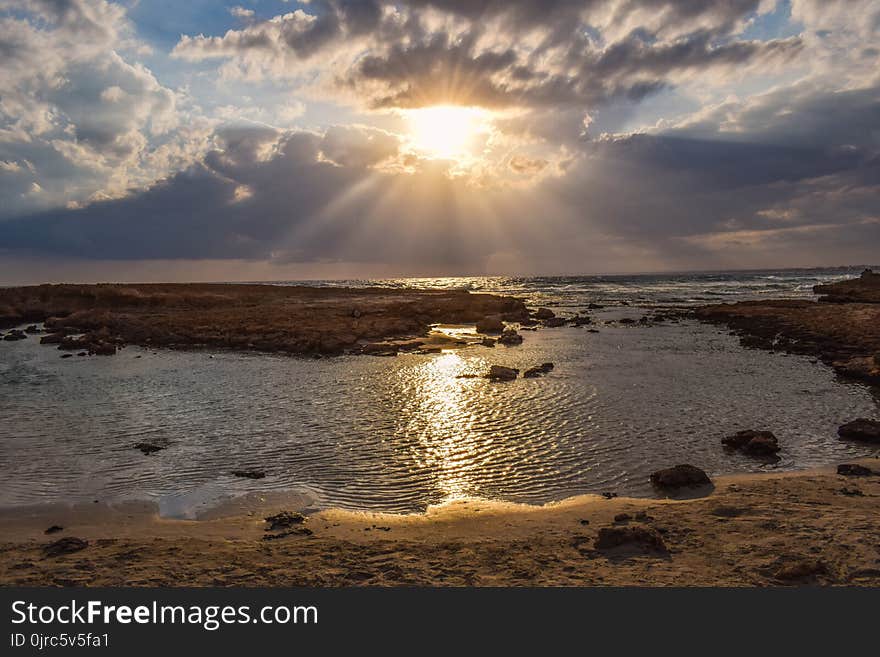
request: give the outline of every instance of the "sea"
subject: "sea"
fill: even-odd
[[[848,268],[561,277],[473,277],[336,281],[271,281],[266,284],[469,290],[514,295],[564,316],[588,312],[594,324],[525,332],[522,346],[489,348],[475,345],[434,354],[402,354],[395,357],[347,356],[320,359],[219,351],[159,351],[130,346],[113,358],[60,358],[57,351],[32,339],[0,343],[0,507],[25,507],[49,503],[150,502],[167,517],[202,518],[283,507],[308,511],[330,508],[414,514],[450,501],[473,498],[540,505],[587,493],[652,496],[649,473],[677,463],[693,463],[712,475],[809,468],[880,453],[877,447],[840,441],[835,432],[840,423],[859,417],[880,418],[880,398],[869,386],[838,380],[831,368],[809,357],[745,349],[726,328],[690,320],[658,323],[620,323],[662,309],[763,298],[814,298],[813,285],[857,276],[863,267]],[[740,429],[771,429],[783,445],[779,460],[770,464],[723,450],[720,439]],[[495,363],[523,369],[547,361],[556,365],[548,376],[500,383],[477,377]],[[139,442],[167,442],[168,448],[146,456],[132,446]],[[266,477],[251,480],[231,474],[243,470],[262,471]],[[437,328],[469,333],[468,326]]]

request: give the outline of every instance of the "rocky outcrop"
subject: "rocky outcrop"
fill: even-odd
[[[567,321],[564,317],[554,317],[543,320],[542,325],[548,328],[556,328],[561,327],[566,325]]]
[[[854,440],[876,443],[880,443],[880,421],[863,418],[859,418],[840,426],[838,430],[838,434],[841,439]]]
[[[701,469],[689,464],[682,464],[656,471],[650,475],[650,481],[655,487],[665,490],[675,490],[683,488],[692,488],[711,485],[711,481],[707,474]]]
[[[494,334],[501,333],[505,328],[504,321],[498,316],[490,316],[478,321],[476,325],[476,330],[478,333],[489,334]]]
[[[649,527],[636,525],[632,526],[619,526],[605,527],[600,529],[594,544],[595,549],[599,551],[607,551],[622,548],[633,547],[645,552],[654,552],[666,554],[668,550],[659,532]]]
[[[837,466],[837,474],[844,476],[871,476],[875,474],[871,469],[859,464],[841,464]]]
[[[489,371],[486,375],[486,378],[497,381],[509,381],[514,380],[518,377],[519,371],[518,369],[497,365],[492,365]]]
[[[548,320],[553,318],[557,315],[551,309],[542,307],[537,310],[533,313],[533,317],[538,320]]]
[[[527,369],[522,376],[525,378],[537,378],[546,375],[554,369],[554,364],[549,362]]]
[[[360,345],[427,336],[433,324],[474,324],[492,316],[508,322],[529,319],[525,303],[516,298],[454,290],[396,290],[381,288],[316,288],[300,286],[225,284],[134,284],[130,285],[48,285],[0,289],[0,326],[14,326],[26,322],[43,322],[50,334],[42,336],[43,344],[61,344],[64,337],[104,330],[124,343],[153,348],[200,348],[331,355],[360,352]],[[109,353],[111,348],[100,346],[95,353]]]
[[[776,455],[781,449],[775,436],[772,432],[768,431],[744,430],[722,439],[722,444],[731,449],[740,451],[751,456],[766,457],[770,457]]]
[[[16,341],[26,339],[27,337],[26,333],[20,330],[15,329],[3,336],[3,341]]]
[[[816,285],[813,289],[816,294],[820,295],[820,301],[832,303],[880,303],[880,273],[876,273],[867,268],[857,279],[849,279],[828,284]]]
[[[506,346],[515,346],[521,344],[523,341],[523,337],[515,330],[511,328],[507,328],[502,333],[497,340],[497,342]]]
[[[88,541],[77,537],[64,537],[52,543],[48,544],[43,547],[43,552],[46,557],[55,557],[80,551],[87,548],[89,545]]]

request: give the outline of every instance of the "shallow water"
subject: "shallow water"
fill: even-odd
[[[515,348],[471,346],[456,352],[386,358],[355,356],[316,360],[253,354],[151,351],[128,347],[115,357],[59,358],[59,352],[33,338],[0,346],[0,506],[66,501],[145,499],[155,501],[165,515],[192,516],[233,497],[260,490],[293,492],[303,508],[337,507],[407,512],[459,497],[480,497],[541,504],[585,492],[651,495],[646,476],[657,468],[681,462],[696,463],[712,474],[779,468],[802,468],[879,452],[876,448],[839,441],[835,430],[840,423],[858,416],[879,417],[878,403],[864,385],[838,383],[831,369],[808,358],[741,349],[737,339],[713,326],[691,322],[626,327],[602,322],[643,313],[636,308],[614,308],[596,312],[600,333],[570,328],[524,332],[525,344]],[[783,445],[782,461],[772,466],[723,451],[721,437],[745,427],[774,430]],[[498,383],[459,375],[484,373],[492,363],[524,368],[549,360],[556,368],[547,378]],[[167,438],[169,448],[144,457],[132,444]],[[267,478],[249,481],[231,476],[232,469],[264,469]]]

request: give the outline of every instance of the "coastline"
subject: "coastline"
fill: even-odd
[[[267,524],[259,516],[239,515],[207,520],[163,519],[148,505],[63,507],[58,505],[0,512],[0,580],[5,585],[46,586],[225,586],[588,585],[653,586],[880,585],[880,480],[879,476],[846,477],[827,469],[717,477],[709,495],[688,499],[614,498],[586,495],[539,507],[468,499],[430,508],[425,514],[403,515],[327,510],[308,517],[294,532],[276,540],[265,540]],[[596,543],[605,528],[642,528],[662,541],[663,549],[636,540],[613,548]],[[69,554],[46,556],[44,547],[65,535],[87,540],[88,546]],[[880,472],[880,458],[859,460],[860,464]],[[54,523],[65,529],[48,537],[43,532]]]

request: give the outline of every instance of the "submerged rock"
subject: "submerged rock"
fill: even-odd
[[[509,381],[516,379],[519,373],[518,369],[497,365],[492,365],[486,377],[491,380]]]
[[[838,434],[840,438],[858,440],[869,442],[880,442],[880,421],[863,418],[859,418],[840,426],[838,430]]]
[[[663,489],[676,489],[686,487],[698,487],[712,484],[707,474],[701,469],[689,464],[681,464],[672,467],[656,471],[650,475],[650,481],[656,487]]]
[[[161,450],[165,449],[166,445],[162,445],[154,443],[146,442],[140,442],[136,444],[135,443],[134,448],[139,450],[146,455],[150,455]]]
[[[551,328],[556,328],[564,326],[567,322],[567,320],[561,317],[553,317],[547,319],[542,322],[544,327]]]
[[[555,317],[555,313],[548,308],[539,308],[534,314],[534,318],[540,320],[546,320],[551,319]]]
[[[772,456],[778,453],[781,449],[775,436],[771,431],[744,430],[722,439],[722,443],[729,448],[739,450],[747,454],[755,456]]]
[[[530,368],[524,372],[523,377],[526,378],[536,378],[547,374],[554,369],[554,364],[547,362],[535,367]]]
[[[262,479],[266,476],[265,472],[258,470],[236,470],[231,472],[232,475],[238,477],[242,478],[255,479]]]

